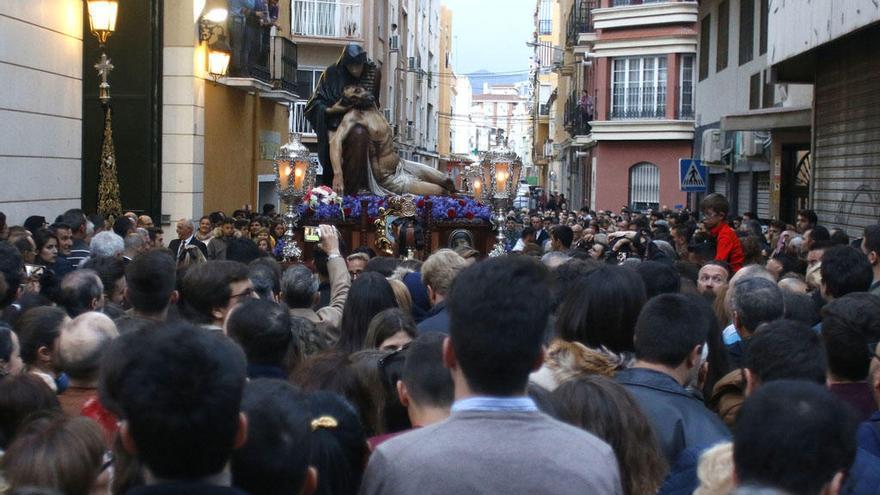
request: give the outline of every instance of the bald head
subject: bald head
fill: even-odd
[[[113,321],[107,316],[101,313],[93,312],[87,312],[75,318],[62,327],[58,347],[59,364],[62,370],[73,380],[83,382],[82,386],[95,386],[98,377],[99,365],[104,350],[111,340],[118,336],[118,331]]]

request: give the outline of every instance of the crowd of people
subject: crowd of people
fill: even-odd
[[[510,211],[505,228],[508,255],[484,259],[472,246],[436,250],[422,261],[378,256],[368,247],[348,247],[333,225],[319,225],[320,238],[310,258],[294,264],[281,259],[285,228],[271,208],[178,220],[173,241],[149,216],[129,213],[109,224],[103,217],[69,209],[53,221],[35,215],[16,227],[0,223],[0,494],[446,494],[450,493],[523,494],[880,494],[880,224],[866,227],[858,240],[819,224],[815,212],[802,210],[793,226],[747,214],[734,218],[723,195],[709,194],[696,212],[567,211],[563,199],[542,210]]]

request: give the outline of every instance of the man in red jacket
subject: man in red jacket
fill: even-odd
[[[728,200],[722,195],[715,192],[706,196],[700,203],[700,209],[702,213],[702,219],[705,226],[716,241],[716,254],[715,259],[729,263],[734,273],[743,267],[744,257],[742,247],[738,237],[732,228],[727,224],[726,219],[729,209]]]

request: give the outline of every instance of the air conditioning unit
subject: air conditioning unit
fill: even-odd
[[[740,138],[740,155],[748,157],[755,157],[763,155],[764,144],[764,140],[759,137],[758,133],[751,131],[747,131],[745,132],[740,132],[738,137]]]
[[[399,51],[399,46],[400,42],[399,35],[397,34],[392,34],[389,38],[389,48],[390,52],[395,53]]]
[[[391,122],[392,118],[392,111],[390,108],[387,108],[383,109],[383,115],[386,121]]]
[[[408,60],[408,66],[409,70],[415,70],[417,66],[416,59],[416,57],[409,57]]]
[[[553,53],[552,60],[554,65],[562,65],[564,61],[564,52],[562,51],[554,51]]]
[[[718,129],[708,129],[703,131],[702,140],[701,158],[703,162],[708,163],[717,164],[721,164],[721,158],[723,145],[722,140],[722,132]]]

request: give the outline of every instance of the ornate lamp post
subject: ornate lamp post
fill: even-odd
[[[494,227],[497,231],[496,242],[489,254],[490,257],[502,256],[506,253],[505,244],[505,236],[503,230],[505,222],[505,211],[516,191],[518,185],[522,164],[516,154],[505,147],[482,153],[481,158],[483,173],[483,183],[488,191],[488,196],[492,202],[495,212],[492,222]]]
[[[207,42],[207,71],[216,84],[219,79],[227,74],[228,68],[232,54],[232,50],[226,39],[225,31],[223,27],[228,16],[228,11],[223,8],[216,8],[209,11],[202,16],[199,21],[199,36],[200,42]]]
[[[99,63],[94,66],[101,80],[98,97],[101,102],[104,113],[104,129],[102,143],[99,175],[98,198],[98,212],[110,218],[120,216],[122,213],[115,155],[112,134],[112,110],[110,104],[110,85],[108,81],[109,75],[114,67],[104,51],[107,40],[115,30],[118,7],[118,0],[88,0],[87,7],[91,33],[97,38],[102,52]]]
[[[300,142],[300,133],[291,133],[289,142],[280,147],[274,158],[273,166],[276,182],[276,190],[287,208],[283,217],[285,224],[284,244],[282,252],[285,260],[298,260],[302,253],[295,240],[295,230],[300,219],[298,208],[303,198],[314,186],[316,174],[316,167],[309,159],[309,150]]]

